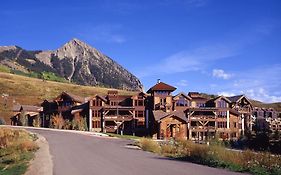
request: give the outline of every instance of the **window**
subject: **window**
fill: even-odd
[[[145,100],[142,99],[138,100],[138,106],[144,106],[144,101]]]
[[[223,100],[219,100],[217,103],[217,107],[222,108],[227,108],[227,103]]]
[[[144,117],[144,111],[135,111],[135,116],[138,117]]]
[[[101,127],[100,122],[101,121],[93,121],[93,128],[100,128]]]
[[[218,122],[217,124],[219,125],[216,127],[221,128],[227,128],[227,122]]]
[[[205,107],[205,103],[199,103],[198,101],[197,106],[198,107]]]
[[[233,124],[234,128],[237,128],[237,123],[235,121]]]
[[[226,118],[227,116],[227,112],[225,111],[221,111],[217,112],[217,117],[222,118]]]
[[[166,103],[166,98],[161,98],[160,101],[160,105],[165,105]]]
[[[180,97],[178,101],[176,102],[176,106],[189,106],[188,102],[184,97]]]
[[[100,112],[96,110],[93,110],[92,112],[92,116],[95,117],[100,117]]]

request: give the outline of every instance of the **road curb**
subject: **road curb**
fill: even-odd
[[[47,128],[35,127],[21,126],[5,125],[0,125],[0,127],[9,127],[13,128],[28,129],[40,130],[51,131],[56,131],[63,132],[74,133],[86,135],[101,137],[110,137],[107,134],[103,133],[95,132],[85,131],[69,130],[59,129]]]
[[[38,136],[38,140],[37,138],[36,142],[39,147],[39,149],[35,154],[35,158],[30,162],[30,166],[29,166],[25,175],[39,175],[37,174],[44,175],[52,175],[53,173],[53,164],[51,156],[49,149],[49,145],[46,139],[46,138],[41,135],[36,133],[36,135]]]

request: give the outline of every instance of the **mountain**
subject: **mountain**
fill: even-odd
[[[17,46],[4,46],[0,47],[0,64],[7,67],[13,71],[20,72],[24,74],[31,72],[42,74],[42,72],[52,73],[59,77],[63,77],[64,79],[77,84],[84,85],[102,86],[127,90],[142,90],[143,86],[138,78],[124,68],[116,62],[96,49],[85,43],[77,39],[72,39],[57,50],[51,51],[28,51]]]

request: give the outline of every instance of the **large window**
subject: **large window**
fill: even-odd
[[[223,100],[219,100],[217,103],[217,107],[222,108],[227,108],[227,104],[226,101]]]
[[[101,116],[99,111],[97,110],[93,110],[92,113],[92,117],[100,117]]]
[[[179,97],[179,99],[176,103],[176,106],[189,106],[189,104],[187,100],[183,97],[181,97],[183,96]]]
[[[222,118],[226,118],[227,116],[227,112],[225,111],[221,111],[217,112],[217,117]]]
[[[160,95],[167,95],[165,96],[169,95],[169,92],[165,91],[155,91],[155,94]]]
[[[101,127],[100,122],[101,121],[93,121],[93,128],[100,128]]]
[[[197,107],[205,107],[205,103],[200,102],[202,103],[198,102],[197,105]]]
[[[160,101],[160,105],[165,105],[166,103],[166,98],[161,98]]]
[[[218,123],[217,127],[220,128],[227,128],[227,122],[218,122],[217,125]]]

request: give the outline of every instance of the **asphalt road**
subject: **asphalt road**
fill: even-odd
[[[55,175],[153,175],[228,175],[236,175],[240,174],[221,169],[212,168],[191,163],[167,159],[148,152],[127,148],[126,145],[131,143],[132,141],[127,140],[103,137],[99,137],[70,133],[54,131],[34,130],[30,131],[43,135],[47,140],[49,144],[53,163],[53,171]]]

